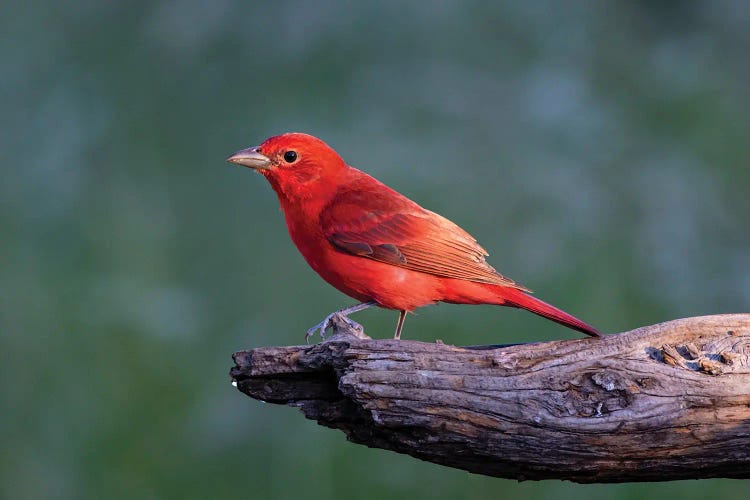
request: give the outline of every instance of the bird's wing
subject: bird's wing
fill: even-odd
[[[324,233],[329,242],[340,251],[421,272],[443,277],[507,286],[530,292],[530,290],[499,274],[485,259],[488,254],[471,235],[452,222],[436,213],[424,209],[399,193],[381,185],[377,190],[350,190],[340,192],[321,212],[320,221]]]

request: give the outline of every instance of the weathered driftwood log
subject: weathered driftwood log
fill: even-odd
[[[492,476],[530,480],[557,478],[580,482],[657,481],[708,477],[750,478],[750,313],[682,319],[605,337],[507,346],[461,347],[404,340],[372,340],[341,334],[314,346],[270,347],[237,352],[231,375],[242,392],[259,400],[298,406],[306,416],[326,426],[343,430],[353,442],[404,453],[429,461]]]

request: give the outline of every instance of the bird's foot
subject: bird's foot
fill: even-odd
[[[345,334],[353,335],[359,338],[369,339],[370,337],[365,334],[363,326],[348,317],[340,311],[337,311],[328,315],[322,322],[307,330],[305,337],[305,341],[309,344],[309,339],[318,331],[322,339],[326,339],[326,331],[331,327],[333,336]]]

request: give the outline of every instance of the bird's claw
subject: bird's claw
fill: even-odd
[[[305,337],[306,344],[309,340],[317,331],[324,341],[326,337],[326,331],[331,327],[334,335],[341,333],[349,333],[359,337],[364,337],[364,327],[338,311],[328,315],[323,321],[307,330]]]
[[[325,332],[330,325],[330,319],[329,321],[330,315],[320,323],[308,329],[305,335],[305,340],[308,345],[310,341],[310,337],[314,335],[316,331],[319,331],[322,339],[326,338],[325,337]]]

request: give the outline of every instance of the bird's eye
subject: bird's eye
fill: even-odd
[[[286,151],[283,156],[285,161],[288,163],[293,163],[297,158],[297,153],[294,151],[289,150],[291,151]]]

